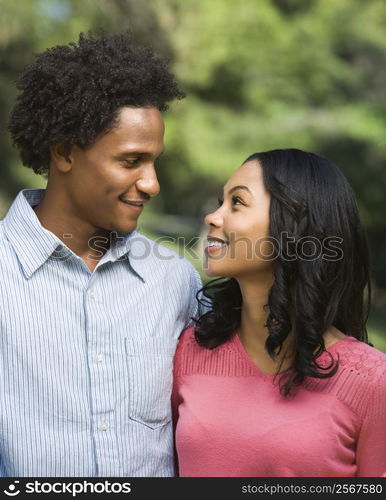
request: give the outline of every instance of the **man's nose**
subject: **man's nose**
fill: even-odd
[[[160,187],[157,176],[154,166],[146,168],[143,172],[140,178],[137,180],[136,185],[138,190],[152,197],[156,196],[160,192]]]

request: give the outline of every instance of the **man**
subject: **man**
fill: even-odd
[[[172,359],[179,336],[196,312],[195,295],[200,285],[199,277],[188,262],[136,232],[137,219],[148,201],[160,191],[154,164],[162,152],[164,127],[161,111],[167,109],[167,102],[183,96],[165,62],[149,50],[133,46],[127,35],[104,35],[99,38],[80,36],[79,43],[55,47],[44,52],[22,74],[19,81],[20,94],[10,120],[10,132],[24,164],[38,173],[48,173],[47,190],[24,190],[18,195],[0,226],[0,475],[8,476],[172,476],[174,472],[170,398],[172,379]]]

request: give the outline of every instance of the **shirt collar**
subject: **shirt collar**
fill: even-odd
[[[19,192],[3,221],[3,226],[5,235],[12,245],[17,255],[25,274],[29,278],[52,254],[62,243],[54,234],[42,227],[38,218],[33,209],[35,205],[39,204],[44,194],[45,189],[26,189]]]
[[[99,265],[101,265],[108,261],[127,260],[132,270],[145,282],[148,276],[150,259],[152,250],[150,240],[136,231],[132,231],[130,234],[117,233],[113,233],[111,244],[109,249],[101,260]]]
[[[73,253],[57,236],[42,226],[33,208],[42,201],[45,189],[26,189],[19,192],[3,221],[5,235],[12,245],[17,255],[27,279],[48,260],[55,251],[67,253]],[[148,239],[135,231],[129,234],[114,233],[112,238],[111,246],[101,260],[98,266],[110,261],[127,260],[133,271],[145,282],[147,266],[144,260],[151,250]]]

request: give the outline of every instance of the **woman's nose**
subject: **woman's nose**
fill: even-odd
[[[223,219],[221,214],[220,209],[217,210],[207,215],[204,220],[207,225],[210,226],[219,227],[223,224]]]

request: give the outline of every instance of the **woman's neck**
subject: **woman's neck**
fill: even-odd
[[[289,334],[283,345],[281,351],[276,360],[271,358],[265,349],[265,344],[269,333],[266,325],[269,312],[268,305],[268,296],[273,283],[273,275],[271,274],[261,275],[256,279],[252,280],[239,280],[239,284],[242,295],[242,299],[241,322],[238,334],[244,347],[251,358],[259,368],[268,373],[275,373],[280,365],[284,369],[290,366],[292,357],[289,353],[289,346],[292,338]]]
[[[292,342],[293,336],[291,331],[283,343],[282,348],[276,359],[272,359],[265,349],[265,344],[269,334],[268,329],[266,325],[269,313],[268,302],[269,293],[273,283],[273,274],[246,280],[238,280],[242,296],[241,322],[238,333],[241,341],[247,353],[257,366],[267,373],[276,373],[278,368],[282,371],[291,366],[294,354],[292,346]],[[326,349],[336,342],[346,337],[345,333],[331,326],[322,334]]]
[[[253,339],[257,343],[264,345],[268,335],[266,324],[269,312],[267,304],[268,300],[269,292],[273,283],[273,275],[270,273],[260,275],[254,279],[242,279],[238,280],[242,296],[242,303],[240,332],[240,337]]]

